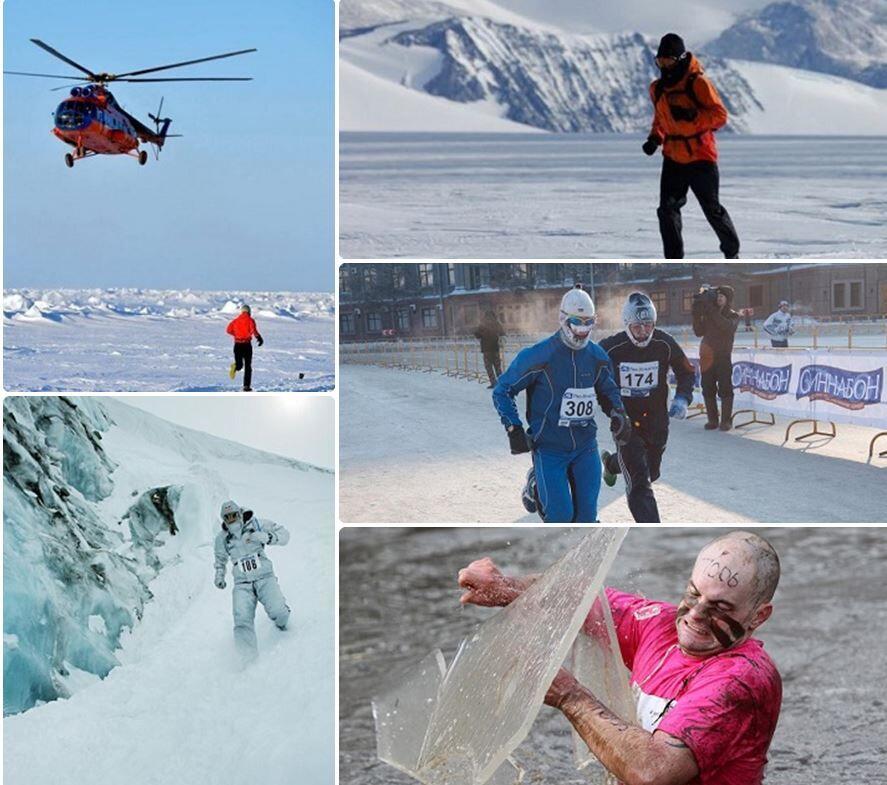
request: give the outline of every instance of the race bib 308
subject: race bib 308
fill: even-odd
[[[593,419],[593,401],[595,394],[594,388],[569,388],[564,392],[561,402],[558,426],[567,427],[578,424],[586,424]]]

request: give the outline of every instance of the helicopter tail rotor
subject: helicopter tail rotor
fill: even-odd
[[[149,113],[148,116],[154,122],[157,140],[152,142],[155,152],[155,158],[159,158],[159,154],[167,137],[169,127],[172,121],[171,118],[163,118],[162,115],[163,98],[162,96],[156,115]]]

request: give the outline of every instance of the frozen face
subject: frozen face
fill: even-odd
[[[754,555],[738,541],[722,540],[705,548],[698,557],[677,613],[676,623],[679,646],[685,654],[695,657],[707,657],[730,648],[746,640],[756,628],[766,621],[772,611],[771,603],[759,603],[757,597],[756,565]]]
[[[629,325],[629,329],[636,342],[641,343],[648,341],[652,334],[655,325],[651,322],[636,322]]]
[[[788,313],[790,310],[790,306],[786,303],[780,305],[779,310],[784,313]]]
[[[223,521],[226,526],[230,526],[240,521],[240,514],[235,511],[226,513],[223,517]]]
[[[717,302],[718,306],[722,308],[727,305],[727,298],[724,294],[719,292],[717,296]]]

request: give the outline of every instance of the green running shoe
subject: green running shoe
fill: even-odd
[[[613,455],[609,452],[605,450],[601,452],[601,458],[603,466],[603,473],[602,477],[607,486],[612,487],[614,486],[617,478],[617,475],[610,472],[608,468],[608,464],[609,460]]]

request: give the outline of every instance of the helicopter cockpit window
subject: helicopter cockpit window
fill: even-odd
[[[64,130],[72,130],[80,128],[84,126],[89,122],[91,111],[94,108],[82,102],[66,101],[61,104],[57,109],[55,119],[57,127]]]

